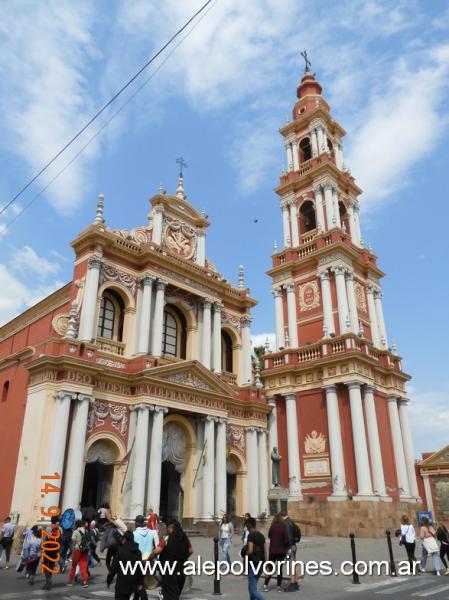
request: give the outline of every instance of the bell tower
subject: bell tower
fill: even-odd
[[[270,423],[270,451],[278,439],[281,456],[281,485],[288,489],[290,503],[300,503],[304,499],[321,503],[334,500],[370,503],[379,519],[380,513],[392,514],[392,505],[400,503],[399,511],[420,500],[415,475],[415,458],[408,421],[405,383],[411,378],[403,372],[395,344],[389,344],[383,311],[381,279],[384,275],[371,248],[366,248],[362,237],[359,213],[359,197],[362,192],[344,161],[343,142],[345,131],[332,117],[329,106],[322,94],[322,87],[310,70],[306,60],[306,70],[298,87],[292,117],[280,130],[285,145],[287,164],[275,191],[279,195],[283,227],[283,249],[275,249],[268,274],[272,279],[275,314],[276,348],[265,356],[263,377],[269,402],[273,407]]]

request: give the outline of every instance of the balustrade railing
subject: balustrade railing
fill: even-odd
[[[97,337],[97,345],[99,350],[119,356],[123,356],[125,352],[125,343],[107,339],[108,338]]]

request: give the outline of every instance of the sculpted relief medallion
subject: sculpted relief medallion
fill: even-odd
[[[320,294],[318,285],[318,281],[310,281],[298,287],[299,295],[299,303],[301,311],[307,311],[319,307],[320,303]]]
[[[367,306],[365,292],[364,288],[360,283],[356,282],[354,284],[354,290],[355,292],[357,309],[358,309],[366,313],[367,311]]]
[[[188,259],[193,258],[195,251],[195,230],[181,221],[167,217],[166,222],[165,234],[164,238],[165,244],[171,251]]]
[[[326,437],[322,434],[314,430],[309,434],[307,435],[304,442],[305,450],[305,454],[321,454],[325,452],[326,442]]]

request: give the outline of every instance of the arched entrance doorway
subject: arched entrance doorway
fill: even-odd
[[[186,466],[187,444],[187,438],[184,430],[177,422],[171,421],[165,424],[163,433],[162,454],[161,490],[160,499],[160,507],[159,509],[161,521],[166,521],[170,518],[175,518],[181,520],[183,515],[184,493],[184,485],[183,476]]]
[[[87,454],[82,491],[81,504],[82,510],[89,509],[97,509],[105,502],[112,503],[112,488],[114,473],[114,465],[118,459],[118,450],[116,446],[108,440],[98,440],[90,446]]]
[[[226,466],[227,472],[227,505],[226,510],[229,516],[235,516],[237,511],[237,504],[236,500],[237,492],[237,477],[238,463],[236,457],[232,455],[230,455],[227,460]]]

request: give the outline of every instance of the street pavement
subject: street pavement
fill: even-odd
[[[384,574],[360,576],[360,584],[353,584],[351,575],[346,576],[339,572],[340,562],[352,559],[349,539],[337,538],[313,537],[315,538],[304,538],[299,546],[297,560],[308,561],[330,561],[335,574],[310,576],[306,574],[300,582],[300,591],[292,593],[291,597],[301,597],[313,600],[341,600],[349,598],[356,600],[380,600],[412,598],[418,600],[423,597],[432,600],[449,600],[449,576],[437,577],[430,572],[418,575],[393,577]],[[103,564],[99,567],[93,569],[89,588],[85,589],[78,585],[71,588],[66,586],[67,574],[54,576],[54,583],[51,592],[42,590],[44,579],[40,573],[36,577],[34,586],[30,586],[23,573],[17,573],[14,568],[0,570],[0,600],[91,600],[114,597],[113,585],[108,590],[105,583],[106,577],[106,568]],[[386,540],[356,540],[357,561],[377,560],[388,561],[388,553]],[[245,576],[227,575],[220,581],[223,600],[246,600],[248,596],[246,580]],[[202,575],[193,577],[192,590],[182,595],[182,600],[207,600],[218,597],[213,595],[213,577]],[[195,552],[193,560],[199,555],[205,560],[213,560],[213,542],[210,538],[193,537],[192,541]],[[279,595],[276,590],[276,582],[273,578],[270,583],[270,591],[262,594],[268,600]],[[405,552],[395,542],[393,547],[396,561],[405,560]],[[231,559],[238,559],[240,541],[236,535],[231,552]],[[149,591],[148,595],[150,599],[158,598],[157,591]],[[11,561],[12,566],[17,561]]]

